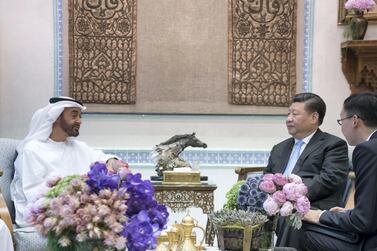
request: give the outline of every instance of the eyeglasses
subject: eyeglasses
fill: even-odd
[[[346,118],[337,119],[337,123],[340,125],[342,125],[343,122],[341,121],[352,118],[354,115],[350,115],[352,116],[344,117]]]

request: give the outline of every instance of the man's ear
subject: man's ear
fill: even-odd
[[[317,123],[319,123],[319,116],[318,112],[313,112],[311,115],[312,119]]]
[[[362,120],[356,115],[355,115],[352,117],[352,121],[353,127],[356,127],[360,125],[361,122],[362,124]]]

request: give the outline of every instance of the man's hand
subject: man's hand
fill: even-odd
[[[128,164],[125,162],[124,161],[113,158],[111,158],[106,162],[106,166],[109,171],[112,172],[116,172],[120,169],[123,168],[128,169]]]
[[[303,220],[304,220],[315,223],[319,223],[319,219],[322,212],[321,210],[310,210],[309,212],[305,214]]]
[[[347,209],[340,207],[334,207],[332,208],[328,211],[335,212],[344,212],[349,211]]]

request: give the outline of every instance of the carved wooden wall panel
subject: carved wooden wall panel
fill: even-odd
[[[69,6],[69,95],[86,103],[109,104],[134,104],[136,101],[136,4],[137,0],[71,0]]]
[[[296,0],[258,0],[254,1],[246,0],[229,0],[229,19],[230,21],[228,35],[229,43],[228,68],[228,100],[230,104],[245,105],[272,106],[288,106],[291,98],[295,93],[296,83]]]

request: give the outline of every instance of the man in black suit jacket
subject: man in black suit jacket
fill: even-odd
[[[286,122],[287,128],[292,137],[274,146],[271,152],[267,167],[265,172],[270,173],[283,173],[286,175],[293,173],[301,177],[303,181],[308,187],[308,192],[307,196],[311,203],[311,207],[322,209],[327,209],[341,205],[341,201],[349,169],[348,154],[347,145],[345,141],[335,136],[321,131],[318,127],[322,124],[325,114],[326,106],[323,100],[317,95],[310,93],[302,93],[294,96],[288,114]],[[282,218],[279,222],[277,246],[286,246],[299,248],[299,236],[301,232],[288,226]],[[294,156],[295,142],[303,140],[304,144],[301,148],[301,153],[295,165],[291,165],[293,170],[289,171],[289,161],[293,154]]]
[[[325,251],[342,250],[340,251],[377,250],[377,93],[367,93],[369,92],[352,95],[344,101],[343,108],[340,114],[341,118],[337,121],[341,126],[341,130],[350,145],[356,145],[353,154],[352,160],[356,178],[355,181],[355,207],[350,210],[338,207],[331,208],[329,211],[311,210],[306,214],[304,219],[310,222],[325,224],[325,227],[317,226],[317,231],[311,231],[309,226],[305,233],[305,242],[302,249],[313,251],[318,250]],[[350,239],[343,240],[329,236],[336,231],[325,228],[328,226],[350,233],[358,234],[361,237],[359,242],[350,243]],[[323,234],[326,232],[331,234]]]

